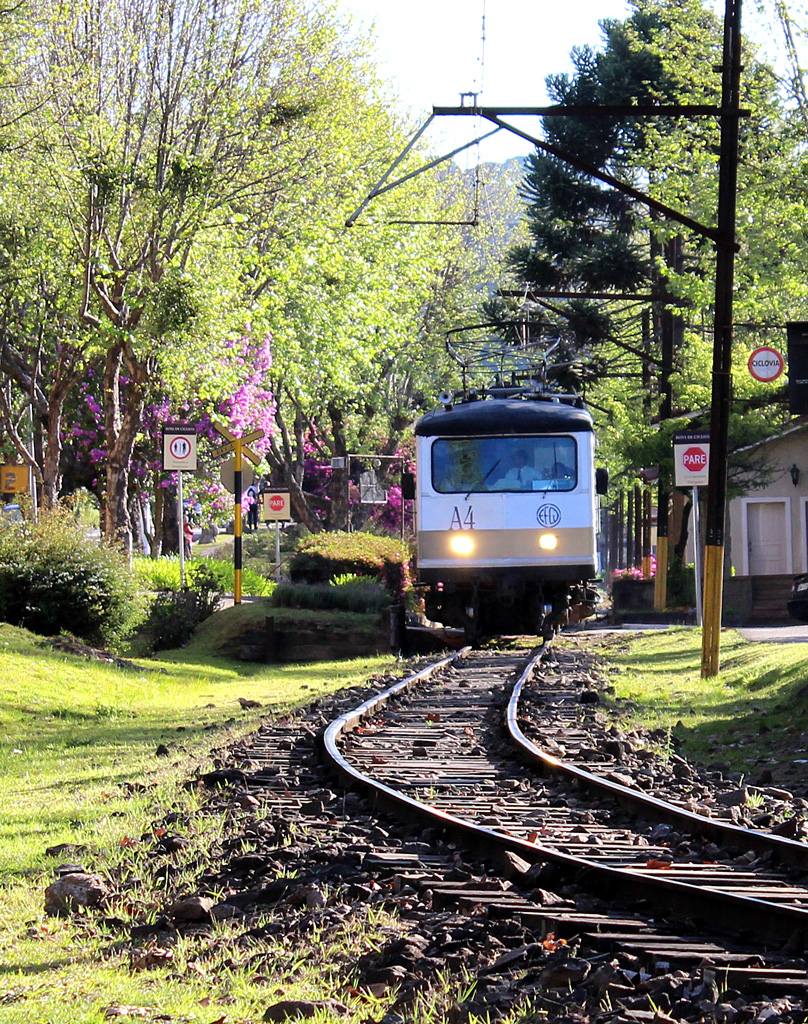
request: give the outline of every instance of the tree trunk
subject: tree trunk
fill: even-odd
[[[130,559],[132,552],[132,529],[128,507],[129,468],[137,432],[141,426],[144,390],[148,375],[147,364],[137,359],[125,340],[121,339],[108,349],[104,373],[104,414],[107,443],[106,502],[104,528],[104,537],[106,541],[119,547]],[[129,379],[127,386],[125,406],[121,400],[120,379],[124,358]]]
[[[179,555],[179,525],[177,507],[177,489],[174,485],[169,487],[160,488],[163,496],[162,503],[162,514],[160,532],[162,554]]]
[[[316,515],[306,496],[302,486],[302,459],[304,431],[301,423],[296,418],[294,443],[278,406],[276,410],[276,423],[279,429],[279,436],[271,437],[266,456],[274,471],[279,474],[290,491],[290,498],[293,511],[298,520],[302,523],[313,533],[321,532],[323,528],[322,522]]]
[[[163,522],[165,506],[165,488],[160,486],[160,480],[159,475],[156,471],[153,475],[155,500],[154,511],[154,525],[153,534],[151,540],[151,558],[159,557],[162,552]]]
[[[139,556],[149,554],[150,547],[146,532],[146,528],[140,495],[136,492],[130,494],[129,503],[129,515],[132,526],[133,542],[133,553]]]
[[[692,509],[692,499],[688,498],[685,503],[682,510],[680,531],[678,540],[674,548],[674,554],[679,560],[684,560],[689,534],[689,520]]]

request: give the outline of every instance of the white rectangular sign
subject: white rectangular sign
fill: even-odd
[[[292,521],[290,493],[288,490],[275,490],[263,491],[259,496],[259,502],[261,506],[261,517],[264,522]]]
[[[676,487],[695,486],[707,486],[709,476],[709,465],[710,437],[709,433],[679,433],[674,436],[674,482]]]
[[[195,427],[175,426],[165,426],[163,430],[163,471],[195,471],[197,467],[197,435]]]

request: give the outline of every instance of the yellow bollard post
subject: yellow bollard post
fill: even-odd
[[[723,567],[724,551],[723,545],[707,545],[704,552],[703,621],[701,678],[710,678],[718,674],[720,669],[720,635],[722,610]]]
[[[657,559],[654,592],[654,611],[664,611],[667,603],[667,577],[668,555],[668,536],[657,536]]]

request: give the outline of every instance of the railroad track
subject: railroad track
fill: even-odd
[[[449,878],[418,856],[409,864],[390,855],[386,862],[399,870],[400,884],[428,888],[434,900],[492,916],[509,915],[546,936],[583,936],[598,948],[619,950],[677,966],[708,962],[721,970],[728,984],[776,985],[787,991],[808,989],[804,962],[789,966],[789,956],[804,949],[808,932],[808,844],[692,812],[686,771],[675,761],[669,780],[674,802],[643,791],[644,778],[619,769],[607,743],[596,742],[598,730],[606,735],[586,674],[554,665],[535,652],[462,652],[401,681],[334,720],[324,732],[325,757],[346,782],[362,789],[376,806],[451,835],[457,843],[503,866],[518,888]],[[548,894],[547,881],[573,881],[606,902],[592,911]],[[525,770],[525,758],[539,771]]]

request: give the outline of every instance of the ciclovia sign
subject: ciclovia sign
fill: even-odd
[[[749,371],[753,378],[761,382],[772,382],[781,376],[784,371],[785,363],[783,355],[776,350],[768,346],[762,346],[755,349],[750,356],[748,362]]]

